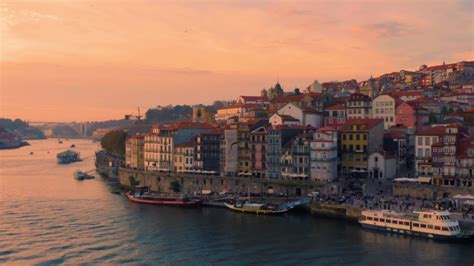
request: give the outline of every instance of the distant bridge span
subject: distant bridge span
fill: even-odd
[[[93,124],[90,122],[66,122],[46,121],[27,121],[28,125],[45,129],[46,128],[52,128],[55,126],[61,125],[68,126],[74,129],[78,133],[82,136],[86,136],[87,134],[87,130],[90,124]]]

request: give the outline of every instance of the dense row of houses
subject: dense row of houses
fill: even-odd
[[[321,84],[316,81],[303,92],[298,89],[286,93],[279,83],[267,90],[263,90],[260,96],[241,96],[233,103],[216,111],[214,124],[206,123],[193,114],[193,121],[156,125],[147,134],[129,137],[126,147],[126,167],[151,171],[206,174],[230,177],[241,177],[330,182],[346,177],[389,179],[400,177],[422,177],[432,184],[446,186],[472,186],[474,178],[474,138],[470,137],[474,125],[473,108],[474,95],[468,84],[449,83],[455,75],[464,77],[472,74],[472,62],[462,62],[444,74],[438,74],[439,69],[451,69],[451,65],[432,68],[421,68],[418,72],[403,71],[384,75],[359,84],[355,81],[325,83]],[[386,87],[380,86],[380,79],[389,80],[391,85]],[[449,82],[440,87],[434,85],[444,81]]]

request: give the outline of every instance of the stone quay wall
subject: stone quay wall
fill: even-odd
[[[459,194],[465,195],[467,194],[474,195],[474,187],[449,187],[430,185],[426,184],[406,183],[393,183],[393,195],[401,197],[408,196],[414,198],[424,198],[430,200],[447,197],[452,197]]]
[[[171,182],[177,182],[180,184],[182,193],[191,194],[198,192],[206,191],[220,192],[225,191],[246,193],[250,190],[250,193],[283,193],[289,196],[303,196],[313,191],[317,190],[322,192],[329,188],[326,184],[318,183],[311,181],[298,181],[267,179],[262,179],[239,177],[226,177],[205,175],[187,174],[148,172],[120,167],[118,177],[119,183],[124,187],[130,187],[130,177],[133,177],[137,185],[149,186],[151,191],[166,193],[171,193]]]
[[[313,203],[310,207],[311,207],[311,214],[318,216],[322,216],[347,220],[357,222],[361,216],[362,211],[360,208],[348,206],[332,204],[317,203]]]

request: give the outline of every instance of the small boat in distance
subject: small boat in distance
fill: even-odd
[[[185,195],[177,196],[173,195],[155,194],[150,192],[148,186],[138,186],[134,188],[135,192],[131,191],[125,194],[130,201],[137,203],[149,204],[158,205],[175,206],[188,207],[192,207],[201,206],[203,201],[202,199],[194,199],[189,197]]]
[[[457,220],[452,220],[449,211],[419,211],[412,214],[398,213],[391,211],[384,210],[382,211],[362,211],[362,217],[359,222],[364,228],[419,237],[423,237],[440,240],[465,240],[473,237],[472,233],[462,231]]]
[[[245,213],[264,214],[281,214],[287,212],[293,208],[287,207],[283,208],[279,208],[279,206],[270,205],[264,204],[244,202],[237,202],[234,204],[224,203],[226,207],[234,211]]]
[[[81,181],[87,179],[94,179],[95,177],[95,176],[87,174],[86,172],[83,172],[79,170],[78,169],[75,173],[74,171],[74,178],[77,180]]]

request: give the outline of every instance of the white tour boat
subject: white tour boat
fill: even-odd
[[[458,221],[452,220],[448,211],[421,211],[413,212],[413,214],[398,213],[391,211],[384,210],[380,211],[362,211],[362,216],[359,223],[365,228],[401,234],[445,240],[456,239],[468,239],[472,237],[472,233],[462,231]]]

